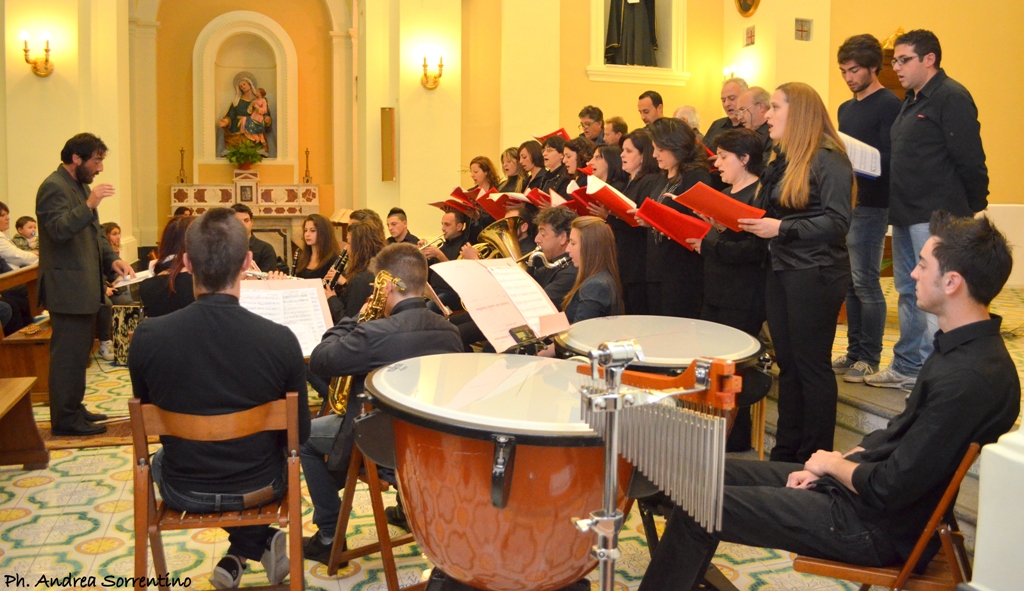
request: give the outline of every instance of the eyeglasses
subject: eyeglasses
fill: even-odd
[[[908,62],[916,58],[920,58],[920,56],[914,55],[909,56],[904,56],[896,58],[891,61],[891,66],[895,67],[898,65],[902,67]]]
[[[597,123],[597,121],[591,121],[587,122],[581,121],[578,127],[581,131]]]

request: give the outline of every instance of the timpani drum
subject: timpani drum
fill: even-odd
[[[472,587],[488,591],[536,590],[553,591],[579,580],[597,565],[590,555],[594,534],[579,532],[570,519],[584,517],[602,506],[604,472],[602,439],[581,420],[579,387],[587,377],[577,373],[578,364],[567,360],[507,355],[462,353],[427,356],[403,361],[379,369],[367,376],[366,387],[378,408],[392,417],[399,489],[409,524],[425,555],[446,575]],[[631,466],[620,462],[619,508],[625,505],[625,485]]]

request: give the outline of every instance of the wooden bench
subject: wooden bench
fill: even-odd
[[[29,393],[37,379],[33,377],[0,379],[0,465],[23,465],[24,470],[34,470],[47,468],[49,461],[49,455],[38,429],[33,415]]]
[[[34,316],[39,314],[41,310],[38,304],[38,263],[5,273],[0,274],[0,291],[5,291],[21,285],[26,285],[31,312]]]
[[[33,382],[31,402],[36,403],[48,403],[50,355],[50,342],[53,330],[47,321],[39,332],[30,335],[19,331],[0,341],[0,378],[15,378],[30,377],[37,378]]]

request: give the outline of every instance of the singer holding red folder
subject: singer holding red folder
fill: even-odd
[[[703,296],[704,271],[701,256],[652,229],[648,232],[646,265],[647,302],[649,314],[690,318],[699,318]],[[669,195],[678,195],[700,182],[710,184],[709,166],[703,146],[697,142],[692,129],[683,121],[672,118],[659,118],[649,126],[654,145],[653,155],[662,172],[660,185],[651,193],[650,198],[687,215],[693,215],[693,211],[674,201]]]
[[[770,241],[770,266],[766,287],[766,312],[780,370],[777,443],[771,454],[771,460],[803,463],[817,450],[832,450],[837,406],[837,384],[831,368],[831,350],[836,330],[836,321],[850,281],[850,269],[846,240],[852,214],[854,180],[852,167],[820,97],[811,86],[801,83],[788,83],[779,87],[772,96],[768,119],[771,138],[776,142],[775,155],[762,178],[758,201],[768,212],[763,219],[739,219],[741,229]]]

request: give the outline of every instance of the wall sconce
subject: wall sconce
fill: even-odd
[[[736,76],[736,70],[735,66],[729,66],[723,69],[723,79],[726,80],[730,79]]]
[[[50,60],[50,55],[49,34],[44,32],[42,35],[45,43],[44,57],[40,58],[31,59],[30,54],[30,50],[28,42],[29,36],[27,32],[22,32],[20,36],[24,44],[24,52],[25,60],[31,67],[32,72],[39,77],[46,77],[52,74],[54,70],[54,64]]]
[[[439,57],[438,70],[436,75],[429,75],[427,59],[425,56],[423,62],[423,75],[421,78],[421,85],[428,90],[434,90],[439,86],[439,82],[442,75],[443,67],[443,57]]]

